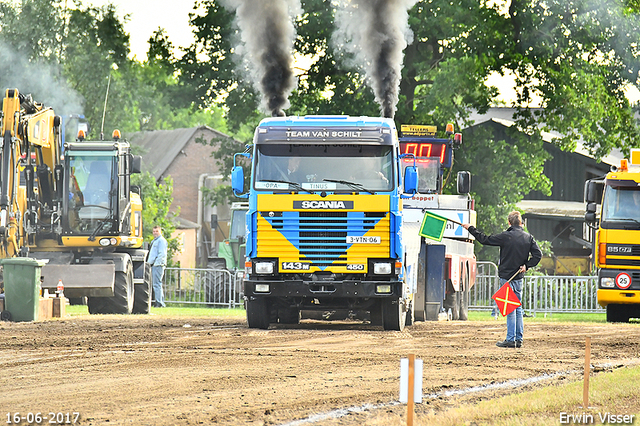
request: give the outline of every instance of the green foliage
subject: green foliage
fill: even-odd
[[[543,142],[538,133],[528,136],[511,129],[506,130],[501,126],[475,126],[465,131],[462,147],[456,151],[452,175],[456,175],[457,171],[466,170],[472,172],[472,187],[478,218],[478,228],[487,235],[498,233],[508,228],[507,216],[510,211],[515,210],[515,206],[529,191],[540,191],[546,195],[551,194],[551,183],[543,173],[544,163],[550,156],[543,148]],[[495,261],[498,257],[498,248],[476,244],[476,254],[479,260],[488,260]],[[455,179],[450,179],[445,192],[455,193]],[[508,145],[507,139],[516,142]]]
[[[405,50],[396,120],[398,124],[433,124],[443,128],[446,122],[456,121],[459,128],[470,125],[468,118],[471,110],[482,112],[496,103],[497,90],[484,84],[492,72],[516,74],[518,129],[526,134],[509,146],[505,143],[520,133],[494,134],[497,130],[473,128],[465,131],[465,144],[457,154],[452,177],[459,170],[471,170],[480,228],[489,233],[504,229],[506,214],[530,191],[548,193],[551,184],[542,175],[545,156],[539,131],[556,131],[564,135],[556,141],[560,148],[573,150],[578,139],[598,158],[618,147],[626,154],[640,136],[633,109],[623,94],[627,85],[637,86],[640,67],[636,34],[640,24],[637,1],[623,0],[582,1],[574,0],[511,0],[507,10],[502,2],[418,0],[409,12],[409,25],[414,35]],[[215,0],[204,0],[190,19],[196,41],[179,55],[162,28],[150,35],[147,59],[142,62],[129,58],[129,38],[113,4],[102,7],[68,7],[60,0],[29,0],[0,3],[0,83],[7,87],[15,87],[63,113],[84,113],[93,129],[90,138],[99,136],[106,99],[104,132],[108,134],[116,127],[124,132],[177,128],[205,124],[230,134],[243,143],[250,142],[253,128],[264,115],[257,110],[259,98],[247,77],[251,63],[238,61],[236,45],[240,39],[231,13]],[[334,3],[328,0],[300,0],[304,13],[296,18],[295,55],[303,57],[309,65],[296,70],[300,81],[291,96],[289,114],[331,114],[376,115],[380,112],[361,67],[353,64],[350,55],[335,44]],[[214,147],[213,155],[228,175],[231,154],[245,150],[230,143]],[[229,188],[217,188],[210,198],[220,204],[229,194]],[[544,107],[534,112],[526,108],[537,101]],[[453,181],[444,190],[451,193]]]
[[[234,164],[234,153],[247,152],[246,144],[237,139],[227,136],[221,136],[207,140],[204,138],[195,139],[197,143],[210,146],[214,148],[211,154],[223,176],[229,178]],[[215,188],[211,188],[201,187],[205,200],[213,206],[226,204],[232,200],[237,200],[233,193],[230,185],[220,185]],[[249,176],[249,168],[250,164],[247,158],[239,156],[236,158],[237,164],[244,167],[245,173],[245,188],[247,188]]]
[[[140,174],[132,175],[130,184],[139,186],[140,190],[143,207],[143,236],[145,241],[150,242],[153,240],[152,230],[155,225],[160,226],[163,231],[163,236],[167,239],[168,245],[168,266],[174,266],[172,260],[173,255],[179,250],[179,243],[177,238],[170,238],[176,228],[175,219],[179,214],[179,209],[174,213],[169,213],[169,208],[173,200],[173,181],[171,177],[164,177],[164,184],[158,184],[149,172]]]

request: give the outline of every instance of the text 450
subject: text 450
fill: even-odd
[[[37,413],[22,413],[17,412],[15,413],[7,413],[7,424],[19,424],[22,422],[29,424],[40,424],[44,423],[55,424],[74,424],[78,421],[80,414],[79,412],[68,413],[57,412],[59,413],[49,412],[48,415],[39,412]]]

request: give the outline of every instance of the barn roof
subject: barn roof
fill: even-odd
[[[510,127],[516,124],[513,117],[516,111],[516,108],[494,107],[489,109],[485,114],[473,113],[469,117],[476,125],[491,121],[506,127]],[[603,157],[600,161],[606,164],[611,165],[619,166],[621,160],[625,157],[619,149],[613,149],[607,156]],[[553,140],[562,137],[562,134],[557,132],[546,132],[542,131],[541,135],[544,141],[548,143],[553,143]],[[581,139],[576,144],[575,153],[594,159],[594,156],[589,153]],[[541,108],[532,108],[533,111]]]
[[[161,178],[179,153],[184,149],[187,144],[194,136],[198,131],[211,131],[215,136],[226,137],[228,136],[208,126],[196,126],[198,127],[176,129],[174,130],[161,130],[138,132],[126,135],[133,147],[139,147],[140,151],[136,152],[143,156],[142,169],[151,173],[156,180]]]

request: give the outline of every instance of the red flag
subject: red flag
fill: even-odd
[[[509,282],[507,282],[491,297],[497,304],[499,309],[502,316],[506,316],[518,307],[522,305],[518,297],[515,293],[511,288]]]

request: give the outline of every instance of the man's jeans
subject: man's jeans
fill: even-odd
[[[156,307],[160,306],[165,307],[164,299],[163,294],[162,283],[164,272],[165,266],[152,266],[152,275],[153,289]]]
[[[521,305],[507,315],[507,332],[506,341],[523,341],[523,309]],[[521,302],[522,304],[522,291],[523,279],[519,280],[514,280],[510,282],[511,288]],[[508,280],[500,278],[500,286],[504,285]]]

